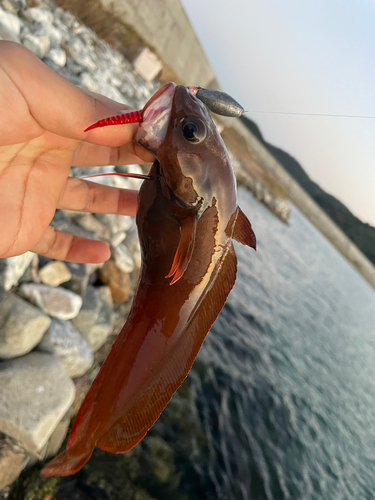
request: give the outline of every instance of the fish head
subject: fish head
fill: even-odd
[[[154,154],[159,162],[162,176],[174,202],[183,208],[194,209],[201,214],[209,206],[216,200],[231,197],[231,211],[235,210],[236,200],[236,192],[234,175],[226,148],[206,105],[200,100],[185,86],[168,83],[153,96],[143,109],[143,118],[135,137],[135,141]]]

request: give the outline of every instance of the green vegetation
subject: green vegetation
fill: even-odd
[[[297,160],[284,151],[266,142],[263,137],[257,125],[252,121],[246,117],[240,117],[243,123],[262,143],[287,171],[341,229],[357,246],[367,257],[375,265],[375,227],[363,222],[352,214],[346,206],[333,196],[324,191],[318,184],[311,180]]]

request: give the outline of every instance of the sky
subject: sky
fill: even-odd
[[[375,116],[375,0],[181,0],[223,90],[233,96],[248,111],[247,116],[258,124],[265,139],[274,145],[280,147],[297,159],[310,177],[329,193],[337,197],[360,219],[375,226],[375,118],[350,118],[258,113],[263,112],[304,113]]]

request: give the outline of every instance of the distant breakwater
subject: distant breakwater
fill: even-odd
[[[331,243],[367,281],[375,289],[375,268],[369,260],[358,248],[328,216],[302,188],[286,171],[249,130],[238,120],[231,119],[230,125],[238,131],[246,140],[256,156],[259,164],[264,170],[275,178],[285,190],[291,201],[308,219]]]

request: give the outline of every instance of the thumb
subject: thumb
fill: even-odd
[[[103,96],[80,89],[67,80],[56,73],[41,61],[30,51],[21,45],[11,42],[2,42],[0,51],[2,66],[27,102],[31,115],[42,128],[59,135],[76,140],[82,140],[96,144],[115,147],[131,142],[137,128],[136,124],[98,129],[85,133],[84,131],[87,127],[101,119],[118,114],[130,108],[129,106],[111,100]]]

